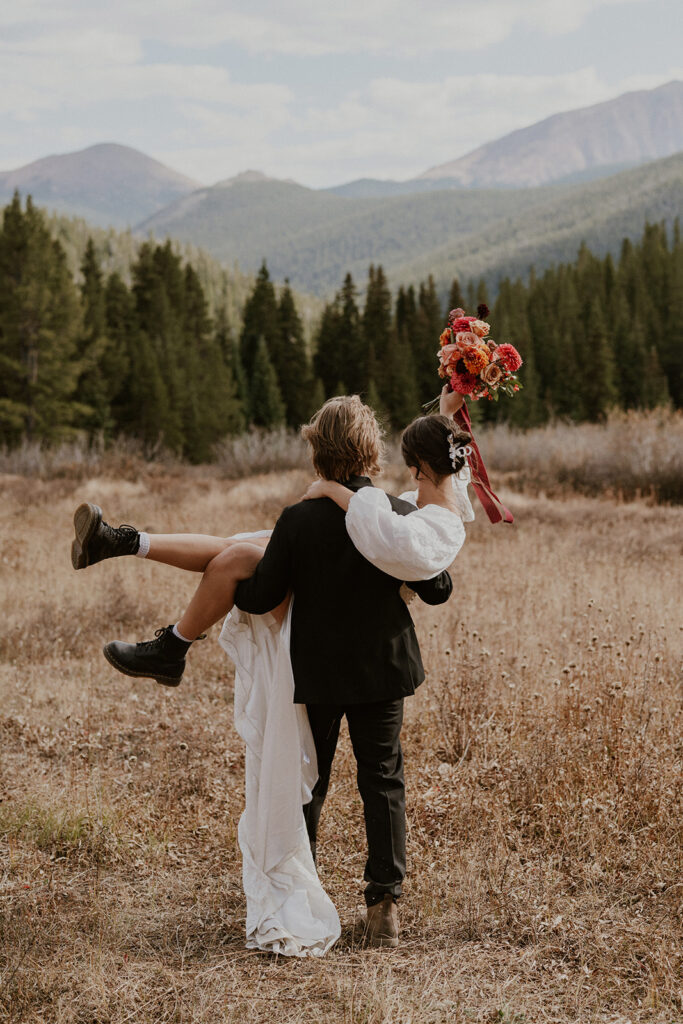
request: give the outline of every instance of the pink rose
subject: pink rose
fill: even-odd
[[[456,345],[461,349],[473,347],[478,347],[480,343],[479,338],[477,335],[468,330],[456,332],[455,339]]]
[[[454,344],[450,344],[443,347],[438,354],[443,365],[447,365],[451,362],[455,362],[460,357],[458,347]]]

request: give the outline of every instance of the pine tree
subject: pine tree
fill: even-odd
[[[439,337],[445,325],[433,277],[430,275],[426,283],[420,283],[419,288],[413,342],[418,404],[422,405],[434,398],[441,389],[440,379],[438,375],[438,363]]]
[[[368,351],[357,303],[357,292],[352,276],[348,272],[341,289],[336,298],[339,320],[337,327],[339,351],[338,369],[340,378],[344,381],[349,393],[360,394],[366,390],[369,372],[368,361]]]
[[[311,407],[313,375],[304,339],[303,324],[295,306],[293,294],[287,280],[281,294],[278,308],[279,342],[271,351],[272,360],[277,373],[279,386],[285,403],[287,424],[292,427],[297,427],[308,420],[314,411]]]
[[[342,368],[340,354],[341,324],[341,314],[339,308],[338,296],[334,302],[325,305],[315,340],[315,353],[313,363],[314,372],[323,384],[325,396],[329,398],[335,393],[335,389],[341,377]]]
[[[669,280],[667,309],[658,348],[660,361],[667,380],[668,390],[677,408],[683,406],[683,243],[680,238],[680,230],[676,221],[673,246],[669,260]]]
[[[126,432],[144,442],[150,452],[160,444],[165,444],[167,439],[164,435],[164,424],[168,422],[168,412],[169,398],[154,347],[146,332],[138,331],[135,336],[129,385],[127,395],[125,426]]]
[[[384,383],[384,398],[383,403],[387,409],[391,425],[396,429],[402,429],[420,412],[420,408],[412,353],[406,338],[402,338],[397,334],[392,347],[392,356],[386,368]]]
[[[220,306],[216,314],[215,327],[215,337],[220,349],[224,363],[230,369],[235,385],[235,397],[240,409],[240,418],[245,425],[250,421],[249,398],[249,390],[245,372],[241,361],[238,342],[234,337],[227,315],[225,306]]]
[[[188,409],[194,402],[194,396],[188,394],[188,381],[184,380],[182,364],[184,357],[182,268],[169,243],[161,247],[145,242],[139,250],[138,258],[132,269],[134,299],[137,330],[146,336],[147,342],[140,342],[146,350],[144,354],[155,376],[159,376],[163,384],[164,407],[158,409],[157,436],[171,450],[182,454],[185,445],[184,426],[189,415]]]
[[[257,276],[253,290],[246,303],[243,315],[243,324],[240,336],[240,355],[252,392],[253,388],[252,374],[254,369],[256,350],[259,338],[263,337],[269,346],[274,346],[279,336],[278,303],[274,287],[264,260]]]
[[[310,403],[311,417],[321,408],[325,401],[325,394],[322,382],[317,376],[313,380]]]
[[[452,282],[449,295],[447,315],[452,310],[457,308],[466,309],[465,298],[461,289],[458,278],[454,278]],[[474,315],[474,309],[471,314]]]
[[[81,266],[82,282],[80,290],[83,310],[83,332],[78,345],[81,371],[78,387],[79,400],[87,410],[80,422],[90,433],[97,432],[109,434],[113,426],[110,404],[110,397],[114,383],[112,379],[121,368],[121,359],[108,360],[108,356],[115,356],[106,333],[105,300],[103,277],[96,254],[93,239],[89,237]]]
[[[184,452],[194,463],[210,460],[215,442],[223,437],[236,432],[244,426],[244,420],[231,365],[226,359],[208,314],[208,307],[201,283],[194,269],[189,265],[184,269],[183,290],[183,311],[184,357],[181,363],[184,376]]]
[[[382,401],[386,403],[388,387],[386,380],[386,367],[390,352],[393,334],[392,305],[391,296],[382,267],[371,265],[369,269],[365,304],[362,319],[362,323],[365,348],[368,354],[368,380],[374,379]]]
[[[555,386],[552,391],[553,397],[553,410],[557,416],[573,420],[582,420],[586,414],[582,384],[582,376],[579,370],[579,361],[577,353],[576,330],[566,330],[559,343]]]
[[[536,364],[536,344],[533,338],[527,312],[527,291],[519,280],[513,283],[507,278],[501,282],[498,296],[491,319],[492,325],[491,335],[499,343],[510,343],[516,347],[524,361],[519,374],[523,387],[513,402],[481,402],[481,417],[484,422],[502,420],[521,426],[534,426],[544,421],[547,415],[546,407],[541,398],[541,386]]]
[[[670,401],[667,379],[661,368],[656,348],[652,345],[647,354],[645,362],[643,403],[646,408],[653,408],[667,405]]]
[[[577,346],[580,378],[582,382],[582,396],[587,418],[591,420],[598,420],[604,417],[614,404],[617,396],[615,385],[615,370],[612,352],[608,337],[600,303],[597,298],[593,298],[583,319],[582,329],[578,333]]]
[[[74,400],[80,367],[77,357],[77,339],[83,330],[79,295],[68,270],[63,249],[50,235],[43,214],[34,207],[29,196],[24,210],[16,192],[13,201],[5,208],[0,240],[0,440],[14,445],[23,435],[30,440],[53,441],[66,435],[76,415],[83,412]]]
[[[269,356],[269,349],[264,336],[257,339],[252,376],[251,406],[252,414],[252,422],[257,426],[269,429],[273,429],[284,425],[286,421],[286,408],[278,384],[277,377]]]
[[[471,313],[473,316],[476,311],[476,307],[482,304],[490,307],[490,301],[488,287],[484,278],[480,278],[477,286],[476,297],[476,304],[473,304]]]
[[[131,424],[137,412],[131,400],[132,368],[138,345],[138,332],[133,295],[122,279],[116,272],[109,276],[104,287],[104,330],[110,342],[110,353],[116,354],[117,362],[112,358],[111,368],[105,373],[109,387],[108,394],[112,419],[112,431],[122,433],[134,433]]]
[[[646,340],[647,336],[639,317],[630,315],[626,298],[622,293],[619,301],[613,305],[614,323],[619,355],[619,373],[616,382],[622,409],[635,409],[644,408],[646,404],[645,390],[647,351]]]
[[[365,404],[373,410],[378,421],[384,430],[388,429],[390,422],[390,418],[386,408],[383,403],[373,379],[371,379],[368,385],[367,392],[364,398]]]

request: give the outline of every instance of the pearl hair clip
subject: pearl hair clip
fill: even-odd
[[[462,446],[456,447],[455,440],[453,434],[449,433],[447,436],[447,440],[449,444],[449,450],[451,462],[455,469],[457,459],[464,459],[472,454],[472,447],[468,444]]]

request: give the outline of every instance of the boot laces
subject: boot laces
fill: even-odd
[[[148,650],[157,650],[161,647],[163,639],[169,630],[169,627],[163,627],[155,631],[155,639],[148,641],[143,641],[136,644],[137,648],[144,648]]]
[[[127,524],[122,524],[117,527],[113,527],[109,524],[102,523],[114,534],[117,535],[122,535],[126,537],[131,537],[137,534],[138,532],[136,528]]]

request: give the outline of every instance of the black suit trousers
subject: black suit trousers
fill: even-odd
[[[405,790],[400,733],[403,717],[403,698],[395,700],[363,704],[342,705],[308,704],[307,710],[316,749],[319,777],[313,791],[312,801],[304,807],[304,815],[312,848],[315,855],[319,819],[327,791],[342,718],[346,716],[352,745],[357,765],[357,786],[363,802],[368,851],[364,877],[366,882],[365,897],[368,907],[378,902],[388,893],[398,898],[406,868]]]

